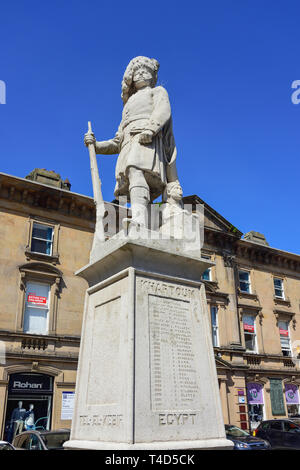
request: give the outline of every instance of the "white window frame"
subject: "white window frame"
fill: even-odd
[[[30,248],[31,252],[48,256],[52,256],[53,252],[54,231],[54,226],[37,221],[33,221],[32,228],[31,241]],[[34,237],[33,235],[34,227],[36,226],[41,226],[49,228],[53,229],[52,230],[52,232],[51,241],[50,241],[47,239],[40,238],[38,237]],[[32,242],[33,240],[37,240],[51,243],[51,248],[50,253],[46,253],[32,250]]]
[[[240,269],[238,270],[239,284],[239,288],[242,293],[246,293],[251,294],[252,291],[251,286],[251,278],[250,271],[244,269]],[[248,279],[247,281],[243,280],[240,279],[240,273],[247,273],[248,275]],[[244,283],[248,284],[249,288],[249,291],[242,290],[241,287],[241,282]]]
[[[276,298],[280,299],[285,300],[284,286],[284,282],[282,278],[276,277],[274,275],[273,282],[274,290],[274,294],[275,298]],[[275,286],[275,280],[280,281],[281,281],[281,287],[279,288]],[[276,294],[276,290],[280,290],[282,293],[282,295],[280,296]]]
[[[26,284],[25,299],[24,315],[23,326],[23,332],[27,334],[48,335],[49,333],[50,312],[51,292],[51,286],[49,283],[30,280],[28,280]],[[45,332],[35,333],[36,332],[25,331],[25,319],[27,304],[28,288],[28,284],[35,284],[49,287],[47,303],[47,313],[46,328]],[[45,307],[41,307],[37,305],[30,305],[30,308],[46,310]]]
[[[212,339],[213,347],[219,347],[219,334],[218,315],[218,307],[215,305],[211,305],[210,307],[210,311],[211,329]],[[212,316],[212,309],[215,309],[215,311],[216,325],[213,325]],[[214,338],[216,338],[216,343],[218,344],[214,344]]]
[[[280,340],[281,350],[283,355],[289,357],[291,357],[292,353],[291,348],[291,341],[290,332],[289,321],[283,320],[279,320],[278,323],[278,327]],[[280,325],[281,323],[285,323],[287,326],[288,336],[284,336],[280,334]],[[283,347],[282,345],[281,338],[288,338],[288,347]],[[285,350],[286,351],[289,353],[287,355],[283,354]]]
[[[243,314],[242,321],[242,325],[243,329],[244,339],[246,351],[248,353],[256,353],[258,352],[257,343],[256,321],[256,317],[255,315],[247,314]],[[244,318],[247,317],[251,317],[249,316],[253,317],[254,323],[254,333],[248,332],[244,330]],[[253,335],[254,337],[254,349],[247,349],[246,344],[245,334]]]

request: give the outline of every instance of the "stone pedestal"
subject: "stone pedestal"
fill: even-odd
[[[76,273],[85,278],[89,285],[86,295],[76,392],[75,407],[70,440],[65,444],[65,448],[88,449],[217,449],[232,448],[232,443],[226,440],[219,393],[204,286],[199,280],[203,271],[213,264],[182,251],[181,240],[167,242],[125,238],[107,240],[98,260]]]

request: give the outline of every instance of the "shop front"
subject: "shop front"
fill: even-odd
[[[251,431],[255,430],[259,424],[264,418],[264,402],[263,385],[255,382],[256,383],[247,383],[247,392],[248,412],[250,427]]]
[[[285,396],[288,414],[289,417],[295,417],[300,415],[299,410],[300,412],[299,405],[299,393],[298,386],[294,384],[290,384],[286,383],[285,386]]]
[[[51,420],[53,396],[53,377],[45,374],[33,373],[15,373],[10,375],[8,386],[8,393],[5,422],[4,439],[11,442],[16,435],[23,431],[31,429],[42,429],[49,430],[51,425]]]

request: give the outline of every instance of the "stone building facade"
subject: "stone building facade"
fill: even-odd
[[[197,196],[184,198],[186,203],[195,204],[205,204],[205,233],[202,254],[216,263],[203,277],[205,283],[211,319],[212,335],[219,381],[220,392],[225,423],[235,424],[245,429],[255,429],[260,420],[292,416],[299,414],[299,396],[300,374],[298,356],[300,349],[300,256],[270,247],[262,234],[251,231],[242,238],[242,233],[227,221]]]
[[[0,173],[0,238],[1,242],[0,287],[0,426],[2,438],[12,437],[14,430],[11,422],[12,412],[16,410],[15,415],[28,411],[30,403],[34,405],[34,418],[38,426],[53,428],[71,428],[69,408],[74,394],[86,282],[73,273],[88,263],[94,230],[95,210],[93,199],[71,192],[69,180],[63,181],[57,173],[36,169],[26,178],[18,178]]]
[[[14,431],[11,420],[14,409],[22,415],[33,403],[36,425],[54,429],[71,427],[70,412],[74,395],[86,282],[74,273],[88,263],[94,230],[95,208],[93,200],[89,197],[71,192],[69,180],[63,181],[58,174],[39,169],[34,171],[26,178],[18,178],[0,173],[0,259],[0,426],[2,438],[10,437]],[[201,254],[216,263],[203,277],[206,288],[224,420],[244,428],[255,427],[259,419],[285,416],[298,413],[299,403],[300,368],[291,355],[292,347],[300,338],[299,304],[300,298],[300,256],[269,247],[263,236],[254,232],[245,236],[197,196],[184,197],[186,204],[204,204],[205,226],[205,243]],[[116,208],[121,218],[127,215],[126,210],[106,202],[107,213]]]

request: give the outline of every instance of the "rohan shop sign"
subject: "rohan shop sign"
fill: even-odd
[[[15,394],[19,393],[26,394],[47,393],[52,392],[52,377],[47,375],[39,374],[11,374],[9,381],[9,393],[15,393]]]

